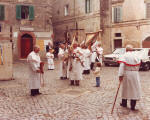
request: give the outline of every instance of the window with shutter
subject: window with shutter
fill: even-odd
[[[32,6],[16,5],[16,19],[21,20],[21,19],[34,20],[34,7]]]
[[[65,5],[64,11],[64,15],[67,16],[68,15],[69,5]]]
[[[5,8],[4,10],[4,5],[0,5],[0,20],[3,21],[5,17],[5,10],[4,12]]]
[[[91,11],[91,4],[90,0],[85,0],[85,11],[86,13],[90,13]]]
[[[114,21],[115,23],[123,21],[122,20],[122,7],[118,6],[120,7],[114,7]]]
[[[146,18],[150,18],[150,3],[146,3]]]

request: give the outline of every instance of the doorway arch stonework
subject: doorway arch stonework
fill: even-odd
[[[27,38],[30,38],[30,40],[29,39],[26,40],[29,42],[29,41],[32,41],[32,43],[29,43],[31,46],[32,47],[30,51],[31,51],[34,45],[36,44],[36,37],[35,37],[35,34],[33,32],[20,32],[18,36],[18,53],[19,53],[19,58],[21,58],[21,59],[25,59],[27,55],[25,55],[24,56],[22,55],[22,49],[24,49],[21,47],[22,46],[22,44],[24,44],[25,43],[25,39],[24,38],[27,37]],[[22,43],[22,40],[24,39],[24,43]],[[31,40],[32,39],[32,40]]]
[[[146,38],[142,43],[142,47],[145,48],[150,48],[150,36]]]

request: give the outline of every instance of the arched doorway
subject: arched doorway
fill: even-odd
[[[26,58],[28,55],[33,49],[33,37],[31,35],[27,34],[23,34],[21,37],[20,44],[21,42],[20,46],[21,44],[20,49],[21,47],[20,51],[21,49],[21,58]]]
[[[143,41],[142,46],[144,48],[150,48],[150,37],[148,37]]]

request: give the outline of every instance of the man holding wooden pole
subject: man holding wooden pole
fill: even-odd
[[[139,69],[141,60],[140,59],[135,53],[134,51],[133,53],[133,46],[131,45],[127,45],[126,48],[126,53],[121,57],[119,63],[120,61],[119,74],[119,79],[122,84],[122,103],[120,105],[123,107],[127,107],[127,100],[131,100],[130,101],[131,110],[135,110],[136,102],[138,100],[141,98],[141,87],[139,73]]]

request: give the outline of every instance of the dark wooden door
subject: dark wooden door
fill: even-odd
[[[25,38],[27,37],[22,37],[21,42],[21,58],[27,58],[28,54],[33,50],[33,39],[31,37]]]
[[[114,42],[114,48],[122,48],[122,39],[115,39]]]

